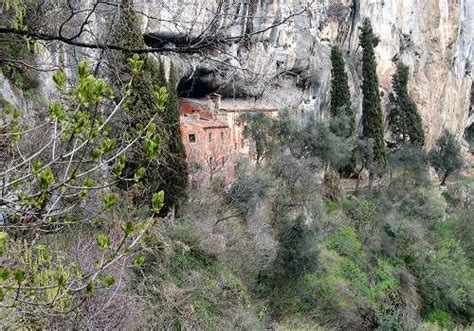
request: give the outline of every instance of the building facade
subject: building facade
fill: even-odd
[[[186,151],[191,183],[192,187],[207,187],[218,177],[222,179],[226,185],[230,185],[234,178],[235,172],[234,167],[236,162],[239,158],[252,156],[253,151],[249,142],[244,137],[244,127],[238,124],[238,118],[242,112],[266,112],[270,117],[275,117],[278,109],[246,101],[221,99],[220,95],[214,94],[205,99],[180,98],[180,118],[182,138]]]

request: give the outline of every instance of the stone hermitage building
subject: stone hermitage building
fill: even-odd
[[[223,178],[225,184],[229,185],[234,179],[234,165],[239,158],[252,156],[254,151],[249,142],[244,136],[244,126],[238,124],[239,115],[246,112],[265,112],[270,117],[277,117],[277,108],[245,100],[231,99],[223,99],[217,94],[211,94],[205,99],[180,98],[179,102],[180,108],[180,122],[183,142],[185,147],[190,176],[190,181],[193,187],[208,187],[216,177]]]

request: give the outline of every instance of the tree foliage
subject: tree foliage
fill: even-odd
[[[142,140],[132,148],[127,151],[127,159],[120,171],[127,177],[133,174],[138,174],[143,184],[142,198],[149,200],[159,186],[162,180],[159,163],[163,156],[163,149],[167,134],[163,127],[163,116],[166,105],[166,100],[169,96],[167,90],[166,81],[163,68],[155,59],[147,55],[138,56],[143,63],[139,73],[131,83],[127,90],[121,93],[127,93],[129,97],[125,104],[126,113],[116,123],[116,131],[125,133],[125,137],[133,136],[145,130],[145,126],[153,117],[153,122],[146,130],[146,141]],[[141,47],[145,44],[140,29],[140,20],[130,0],[122,0],[123,9],[113,32],[115,41],[126,48]],[[133,55],[130,51],[110,54],[113,69],[110,73],[112,82],[119,82],[134,74],[128,66],[123,66]],[[132,187],[133,183],[122,181],[122,187]],[[116,90],[120,91],[120,86],[116,86]]]
[[[275,286],[285,286],[291,283],[297,282],[303,278],[308,273],[315,270],[317,263],[317,256],[314,233],[305,223],[304,217],[300,215],[294,220],[283,225],[277,236],[278,246],[275,258],[272,265],[273,275],[272,280]]]
[[[269,150],[271,146],[271,141],[270,136],[273,123],[272,119],[262,112],[254,113],[244,113],[239,117],[238,122],[244,125],[244,136],[252,141],[254,145],[255,156],[257,163],[260,163],[264,158],[266,154]]]
[[[366,17],[361,28],[360,40],[360,44],[363,49],[363,62],[362,71],[363,79],[362,90],[363,94],[362,117],[363,134],[364,138],[371,138],[374,142],[374,152],[375,158],[380,168],[384,169],[386,165],[386,151],[384,137],[384,129],[383,118],[379,88],[379,84],[376,69],[376,60],[374,50],[380,40],[375,36],[369,19]]]
[[[447,130],[446,129],[438,139],[436,143],[436,147],[430,151],[430,156],[431,164],[437,172],[441,177],[441,185],[445,185],[448,176],[457,171],[461,169],[463,165],[463,161],[461,153],[461,147],[459,143],[456,139],[454,135]]]
[[[333,46],[331,50],[331,62],[332,66],[331,75],[331,102],[330,111],[333,116],[338,116],[342,114],[345,114],[351,122],[351,127],[355,128],[355,117],[352,108],[351,97],[348,82],[348,77],[345,68],[345,64],[341,50],[337,46]]]
[[[390,108],[388,122],[392,135],[393,140],[397,146],[408,143],[419,146],[423,146],[425,140],[421,117],[415,103],[411,98],[408,91],[408,84],[409,68],[402,64],[400,64],[392,81],[393,91],[390,95]]]
[[[389,153],[388,158],[388,167],[392,175],[395,175],[397,180],[404,185],[411,183],[416,185],[423,184],[427,184],[429,181],[429,173],[428,169],[429,165],[429,158],[426,152],[418,146],[409,145],[401,146],[400,148]]]
[[[99,290],[104,290],[114,284],[113,276],[106,273],[119,261],[137,256],[142,236],[151,223],[150,219],[142,219],[132,223],[130,219],[118,221],[122,229],[114,239],[106,233],[98,233],[96,239],[96,249],[101,250],[102,259],[92,266],[85,268],[65,260],[64,253],[54,248],[54,243],[47,239],[72,228],[106,222],[110,214],[118,207],[120,196],[114,185],[119,179],[137,183],[141,178],[134,173],[126,179],[121,170],[127,161],[127,151],[142,143],[147,146],[154,138],[150,130],[166,98],[165,92],[154,94],[156,105],[155,114],[143,125],[143,129],[129,136],[112,137],[111,130],[116,116],[133,95],[127,92],[116,104],[112,89],[102,80],[93,76],[86,62],[78,66],[77,81],[71,86],[66,85],[67,78],[63,71],[56,72],[54,79],[58,92],[57,98],[51,102],[40,123],[29,123],[19,109],[9,108],[4,132],[13,138],[10,143],[17,145],[17,152],[13,153],[0,170],[4,183],[0,197],[3,222],[0,234],[1,267],[0,274],[1,310],[6,309],[14,326],[17,321],[43,315],[50,319],[53,314],[67,316],[78,309]],[[129,90],[136,76],[140,75],[144,62],[136,57],[129,59],[132,76],[125,89]],[[154,201],[148,200],[148,208],[160,206],[161,192]],[[35,141],[34,149],[28,145]]]
[[[319,158],[328,168],[338,170],[347,165],[353,156],[354,144],[355,144],[354,137],[346,132],[350,132],[350,123],[345,115],[340,115],[327,122],[314,122],[309,124],[300,134],[300,139],[303,146],[303,155],[305,155]]]
[[[355,137],[355,114],[352,106],[347,74],[345,70],[345,65],[342,52],[338,47],[333,46],[331,52],[332,75],[331,82],[331,115],[336,118],[340,118],[344,117],[348,122],[347,128],[346,132],[343,132],[343,138]],[[343,175],[350,176],[355,170],[355,154],[354,150],[351,156],[348,160],[347,164],[343,165],[339,170]]]
[[[180,124],[180,117],[177,90],[177,82],[176,71],[173,65],[171,65],[168,86],[168,98],[163,115],[163,123],[167,132],[168,136],[166,147],[166,154],[164,158],[164,164],[160,169],[163,182],[162,186],[165,192],[165,207],[162,211],[166,212],[170,209],[177,207],[185,200],[188,186],[188,166],[186,160],[186,153],[182,138]]]

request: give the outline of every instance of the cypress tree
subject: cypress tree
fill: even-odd
[[[186,159],[186,153],[182,138],[180,126],[180,119],[177,89],[177,82],[176,71],[172,63],[170,70],[168,86],[168,98],[166,107],[163,116],[163,121],[168,135],[168,139],[165,160],[165,164],[162,170],[162,175],[163,179],[162,188],[165,192],[165,205],[163,209],[163,213],[167,213],[170,209],[174,208],[178,213],[180,204],[185,198],[188,185],[188,169]]]
[[[338,47],[334,46],[331,51],[332,76],[331,87],[331,106],[330,110],[331,114],[334,118],[344,116],[348,123],[347,130],[344,134],[344,138],[348,138],[355,135],[355,115],[352,107],[351,98],[348,82],[348,77],[345,70],[345,65],[342,53]],[[338,170],[343,176],[349,176],[354,173],[356,160],[354,152],[348,161],[347,165]]]
[[[113,27],[112,40],[114,44],[126,48],[141,48],[145,47],[145,44],[142,32],[140,26],[140,19],[135,11],[131,0],[122,0],[120,7],[120,15],[116,23]],[[113,52],[107,53],[111,69],[112,81],[116,80],[121,81],[128,77],[125,75],[129,73],[128,60],[133,54],[127,51],[123,51],[121,52]]]
[[[159,89],[162,87],[168,88],[168,84],[166,78],[165,70],[163,61],[159,57],[158,61],[151,61],[153,64],[153,70],[151,70],[152,78],[155,89]]]
[[[392,80],[393,87],[393,91],[390,95],[390,101],[389,124],[393,139],[396,145],[400,145],[408,143],[418,146],[423,146],[425,139],[422,124],[422,120],[416,105],[409,95],[407,85],[408,83],[409,69],[406,65],[400,64],[397,71]]]
[[[331,87],[331,115],[335,117],[345,113],[351,120],[351,122],[356,123],[353,115],[350,92],[348,84],[348,77],[345,70],[345,65],[342,53],[338,47],[334,46],[331,51],[332,76]]]
[[[116,172],[122,179],[140,179],[142,186],[140,199],[148,204],[161,182],[161,175],[159,171],[159,162],[161,154],[163,136],[161,118],[157,114],[160,110],[157,94],[160,87],[166,86],[166,80],[156,61],[147,55],[140,55],[139,60],[143,61],[141,72],[135,76],[128,89],[128,98],[124,107],[125,111],[115,129],[121,132],[125,132],[125,137],[131,140],[141,135],[141,137],[135,145],[127,151],[126,158]],[[122,12],[116,25],[113,38],[121,46],[133,48],[145,47],[138,17],[130,0],[123,0],[121,4]],[[112,67],[111,74],[111,80],[120,82],[116,89],[120,88],[121,81],[127,81],[131,75],[128,61],[134,55],[130,52],[124,51],[111,60]],[[135,181],[123,180],[120,185],[124,188],[134,185]],[[154,121],[145,134],[141,133],[145,127],[154,116]]]
[[[370,21],[367,17],[361,26],[360,45],[363,49],[363,64],[362,68],[363,82],[362,88],[363,96],[362,114],[363,136],[368,139],[370,138],[374,140],[374,159],[382,170],[386,165],[386,151],[384,139],[384,130],[378,79],[376,71],[376,60],[374,50],[378,43],[378,38],[374,35]]]

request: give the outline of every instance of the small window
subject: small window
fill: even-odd
[[[209,138],[209,142],[212,142],[212,133],[209,133],[208,140]]]
[[[213,156],[209,157],[209,164],[212,164],[213,162],[213,157],[211,157]]]
[[[196,141],[196,135],[194,134],[189,134],[189,142],[191,143],[195,143]]]
[[[236,141],[234,144],[234,148],[237,149],[238,147]]]
[[[225,132],[221,131],[221,140],[224,141],[224,133]]]

